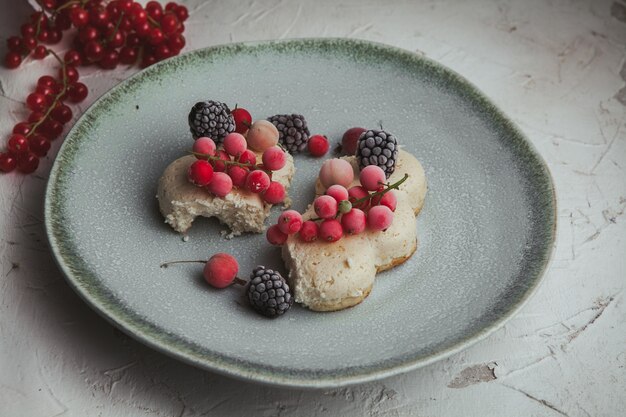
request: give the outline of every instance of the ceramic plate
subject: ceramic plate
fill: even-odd
[[[555,203],[550,173],[530,143],[496,107],[458,74],[413,53],[382,45],[353,40],[314,39],[226,45],[192,52],[146,69],[106,93],[81,118],[68,135],[52,170],[46,196],[46,225],[52,249],[71,286],[92,307],[124,331],[152,347],[197,366],[246,379],[291,386],[328,387],[373,380],[419,367],[454,353],[486,336],[518,310],[537,286],[551,254],[555,231]],[[304,113],[313,132],[326,134],[335,142],[351,126],[382,127],[396,135],[404,148],[417,156],[424,165],[430,188],[418,223],[419,249],[407,263],[379,275],[371,295],[360,305],[340,312],[318,313],[296,306],[283,318],[270,320],[251,312],[239,286],[220,291],[209,288],[201,279],[201,265],[187,264],[161,270],[161,262],[177,259],[206,259],[216,251],[231,252],[240,262],[243,277],[259,263],[284,271],[278,248],[266,244],[264,235],[247,235],[226,241],[220,233],[226,227],[206,219],[196,221],[186,242],[163,222],[155,197],[157,182],[165,167],[192,147],[186,117],[193,103],[209,98],[246,107],[257,118],[288,112]],[[303,210],[313,197],[313,181],[323,160],[301,155],[296,157],[297,172],[291,191],[295,209]],[[274,221],[280,211],[276,206],[269,221]]]

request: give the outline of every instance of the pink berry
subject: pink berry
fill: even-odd
[[[227,135],[224,139],[223,145],[225,150],[229,155],[233,156],[237,156],[242,154],[247,148],[247,143],[245,138],[241,133],[232,132]]]
[[[235,122],[235,132],[243,134],[247,132],[252,123],[252,118],[250,113],[244,108],[237,107],[231,111],[233,117]]]
[[[201,137],[196,139],[192,147],[192,151],[201,154],[214,156],[216,152],[216,146],[215,142],[211,139],[207,137]],[[197,156],[198,159],[201,159],[201,157]]]
[[[246,188],[250,191],[254,193],[260,193],[268,189],[271,181],[267,173],[261,170],[254,170],[248,174],[245,182]]]
[[[331,186],[326,190],[325,194],[330,196],[332,197],[338,202],[345,200],[348,200],[349,196],[348,191],[345,187],[341,185],[336,184]]]
[[[355,186],[348,189],[349,200],[352,204],[354,208],[358,208],[362,210],[366,210],[370,202],[368,199],[365,200],[355,205],[355,201],[363,199],[369,197],[369,193],[361,186]]]
[[[342,215],[341,220],[341,224],[345,233],[350,234],[358,234],[364,231],[366,226],[367,221],[365,213],[359,209],[353,208],[347,214]]]
[[[248,149],[247,148],[240,156],[238,160],[238,162],[242,163],[243,164],[256,165],[256,157],[255,153]]]
[[[339,240],[343,235],[343,229],[340,222],[335,219],[327,219],[322,221],[319,227],[319,235],[322,240],[329,242],[334,242]]]
[[[270,244],[275,245],[283,245],[287,241],[288,235],[281,231],[278,224],[276,224],[271,226],[267,229],[266,238]]]
[[[223,161],[231,161],[230,157],[226,152],[222,150],[218,150],[216,156],[218,156],[220,160],[217,160],[213,161],[213,167],[215,172],[222,172],[226,171],[227,166],[226,165]]]
[[[270,147],[278,145],[279,133],[276,127],[270,122],[266,120],[257,120],[250,127],[247,134],[247,139],[249,147],[259,152],[263,152]]]
[[[283,202],[285,198],[286,194],[284,186],[280,183],[276,181],[271,181],[268,189],[264,192],[262,196],[264,201],[270,204],[278,204]]]
[[[307,146],[310,154],[315,157],[320,157],[324,155],[328,152],[329,148],[329,142],[327,137],[322,135],[312,135],[309,139]]]
[[[320,180],[323,186],[327,188],[335,184],[338,184],[346,187],[351,184],[354,178],[354,172],[350,163],[342,159],[335,158],[325,161],[320,170],[319,175]]]
[[[218,197],[223,197],[227,195],[232,189],[233,184],[230,176],[223,172],[214,172],[212,180],[208,186],[208,191]]]
[[[231,165],[227,168],[227,172],[231,179],[234,187],[243,187],[249,172],[249,170],[243,167],[236,165]]]
[[[299,232],[299,238],[305,242],[311,242],[316,240],[318,236],[319,232],[319,227],[314,221],[308,220],[303,223],[301,228]]]
[[[225,253],[217,253],[210,258],[205,265],[203,272],[203,275],[207,283],[216,288],[224,288],[230,285],[237,275],[239,268],[237,261],[233,256]]]
[[[385,230],[392,224],[393,220],[393,213],[389,207],[383,205],[379,205],[370,208],[367,218],[367,222],[369,227],[374,230]]]
[[[282,233],[290,234],[297,233],[301,229],[303,222],[302,217],[300,213],[294,210],[286,210],[279,216],[277,224]]]
[[[332,197],[328,195],[324,195],[317,197],[314,201],[314,208],[315,212],[319,217],[323,219],[327,219],[335,217],[337,213],[338,208],[338,204],[336,200]]]
[[[375,191],[379,189],[381,185],[384,185],[386,178],[385,172],[378,166],[374,165],[370,165],[363,168],[360,173],[359,178],[361,184],[366,190],[371,191]]]
[[[346,155],[355,155],[357,148],[358,140],[362,133],[366,131],[366,129],[359,127],[354,127],[347,130],[344,134],[342,138],[342,153]]]
[[[209,162],[204,160],[197,160],[189,166],[187,174],[189,181],[198,186],[206,186],[211,182],[214,175],[213,168]]]
[[[390,190],[381,196],[377,196],[373,197],[371,201],[372,205],[384,205],[390,208],[392,212],[395,211],[397,204],[397,198],[393,190]]]
[[[281,148],[277,146],[273,146],[265,150],[262,156],[262,160],[264,167],[270,170],[275,171],[282,169],[286,163],[286,154]]]

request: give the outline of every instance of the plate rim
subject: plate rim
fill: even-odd
[[[44,211],[46,232],[53,257],[71,288],[96,312],[131,337],[156,350],[195,366],[235,378],[280,386],[304,388],[332,388],[374,381],[410,371],[433,363],[463,350],[485,338],[500,328],[521,309],[536,292],[543,280],[554,253],[556,241],[557,213],[557,201],[553,178],[548,166],[533,144],[511,119],[501,110],[476,86],[457,72],[425,56],[408,50],[382,43],[350,38],[295,38],[222,44],[194,50],[158,63],[142,70],[117,84],[92,103],[82,114],[69,131],[57,154],[46,185]],[[323,371],[303,377],[300,370],[254,366],[234,359],[210,357],[187,341],[180,340],[172,341],[173,336],[154,331],[138,317],[134,317],[126,311],[118,311],[77,279],[70,260],[65,259],[62,246],[55,233],[57,224],[54,211],[56,188],[59,174],[63,164],[63,156],[69,147],[69,137],[80,136],[78,132],[96,108],[124,88],[176,61],[181,61],[193,55],[214,54],[230,49],[235,53],[261,47],[270,48],[280,46],[286,47],[308,43],[329,47],[341,44],[368,48],[393,54],[441,72],[472,95],[472,100],[485,108],[526,147],[525,154],[530,155],[549,186],[550,196],[547,201],[552,211],[543,227],[548,239],[540,263],[533,267],[532,279],[527,289],[515,303],[484,327],[448,347],[427,355],[414,357],[395,363],[387,364],[379,362],[364,368],[340,368],[338,373]]]

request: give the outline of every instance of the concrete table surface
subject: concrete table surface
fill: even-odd
[[[88,308],[66,284],[48,249],[42,220],[44,188],[58,142],[35,175],[0,175],[0,416],[9,416],[410,416],[623,416],[626,411],[626,93],[626,4],[623,0],[575,1],[564,0],[394,1],[355,0],[343,1],[214,1],[188,0],[187,51],[227,42],[300,37],[351,37],[386,43],[420,53],[450,67],[477,85],[520,126],[548,163],[555,180],[558,197],[558,239],[553,259],[538,292],[518,315],[491,336],[468,349],[425,368],[370,384],[318,391],[304,391],[271,387],[234,380],[197,369],[153,351],[121,333]],[[0,133],[3,145],[13,125],[25,117],[24,99],[40,75],[50,72],[53,64],[50,60],[24,63],[19,71],[0,70]],[[111,71],[84,70],[83,80],[91,88],[88,100],[73,108],[77,115],[104,92],[137,70],[121,68]],[[16,33],[30,11],[28,2],[0,0],[0,41]]]

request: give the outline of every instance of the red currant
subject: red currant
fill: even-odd
[[[147,13],[142,7],[139,3],[133,3],[130,12],[130,19],[133,24],[136,28],[137,25],[147,21],[147,17],[148,17]]]
[[[165,41],[165,37],[162,30],[158,28],[152,28],[149,33],[148,38],[148,42],[152,45],[158,45]]]
[[[17,169],[21,172],[26,174],[34,172],[38,168],[39,162],[39,157],[31,152],[29,152],[24,154],[17,157]]]
[[[319,235],[322,240],[329,242],[334,242],[339,240],[343,235],[343,229],[340,222],[335,219],[327,219],[322,221],[319,227]]]
[[[32,123],[36,123],[43,119],[45,115],[41,112],[33,112],[29,115],[28,120],[28,122],[32,124]]]
[[[53,45],[59,43],[62,37],[62,33],[61,31],[57,29],[53,29],[48,32],[48,38],[47,42]]]
[[[137,61],[138,53],[137,49],[132,47],[126,46],[120,50],[120,62],[123,64],[127,65],[131,65],[135,63]]]
[[[13,128],[12,133],[26,136],[31,130],[31,124],[26,122],[21,122],[16,124]]]
[[[277,224],[280,231],[286,234],[292,234],[296,233],[301,229],[303,222],[302,217],[300,213],[294,210],[287,210],[282,212],[278,219]]]
[[[246,109],[238,107],[235,107],[235,109],[231,111],[233,117],[235,122],[235,132],[243,134],[247,132],[252,123],[252,118],[250,113]],[[169,41],[171,45],[173,39]]]
[[[300,239],[306,242],[311,242],[316,240],[318,236],[319,232],[319,227],[314,221],[308,220],[303,223],[303,224],[299,232]]]
[[[44,75],[39,78],[36,85],[41,86],[52,87],[56,85],[56,81],[53,77],[48,75]]]
[[[90,11],[89,16],[89,21],[97,27],[104,28],[109,22],[110,16],[105,8],[95,8]]]
[[[203,270],[203,275],[207,283],[212,286],[219,289],[227,287],[232,284],[237,275],[239,269],[239,265],[234,257],[225,253],[217,253],[208,260]]]
[[[312,156],[316,157],[320,157],[324,155],[328,152],[329,148],[329,142],[326,136],[320,135],[314,135],[309,138],[309,140],[307,144],[309,152]]]
[[[185,40],[184,36],[180,35],[175,35],[177,36],[171,37],[168,41],[168,45],[173,54],[173,55],[177,55],[184,47],[186,43]]]
[[[70,84],[68,92],[69,99],[73,102],[78,103],[76,102],[81,102],[86,98],[88,94],[88,90],[86,85],[80,82]]]
[[[29,51],[31,51],[36,48],[36,47],[38,43],[36,38],[32,37],[25,37],[23,40],[23,44],[25,48]]]
[[[141,64],[142,67],[147,67],[156,63],[156,56],[150,53],[144,53]]]
[[[49,32],[46,30],[40,30],[39,34],[37,36],[37,40],[44,43],[48,43],[49,37]]]
[[[84,44],[88,43],[89,41],[93,41],[97,39],[99,35],[98,31],[95,27],[91,26],[84,26],[86,27],[81,27],[78,34],[78,39]]]
[[[44,86],[38,85],[36,88],[35,92],[42,94],[45,96],[53,96],[55,92],[55,89],[52,87],[48,86]]]
[[[52,109],[50,116],[55,120],[63,124],[68,123],[72,118],[72,110],[66,105],[62,104]]]
[[[178,5],[174,2],[168,2],[165,7],[165,11],[171,12],[175,12],[178,7]]]
[[[286,194],[284,186],[280,183],[276,181],[272,181],[269,186],[267,190],[263,194],[263,200],[270,204],[278,204],[283,202],[285,198]]]
[[[139,36],[135,33],[130,33],[126,38],[126,46],[131,47],[135,47],[140,46],[141,42],[141,40]]]
[[[162,7],[160,3],[156,1],[150,1],[146,4],[145,9],[148,15],[149,16],[153,19],[157,21],[161,20],[161,19],[163,15],[163,11]]]
[[[22,60],[21,55],[15,52],[8,52],[5,57],[5,59],[4,63],[7,68],[12,69],[17,68],[21,63]]]
[[[59,122],[50,118],[46,120],[38,127],[37,132],[41,134],[50,140],[54,140],[58,138],[62,133],[63,129],[63,125]]]
[[[189,15],[188,10],[185,6],[180,5],[179,4],[175,10],[175,12],[178,18],[181,22],[183,22],[187,19]]]
[[[100,61],[103,57],[105,53],[103,46],[99,42],[95,41],[90,41],[85,45],[84,52],[85,56],[89,62],[96,62]]]
[[[14,155],[8,152],[4,153],[0,152],[0,171],[6,172],[10,172],[14,170],[15,169],[17,165],[17,161]]]
[[[151,29],[149,22],[145,21],[144,21],[137,24],[136,24],[134,28],[137,35],[141,38],[145,38],[145,37],[149,36]]]
[[[40,112],[46,109],[46,99],[44,95],[39,93],[31,93],[27,98],[26,103],[28,108],[35,112]]]
[[[169,47],[164,43],[159,44],[155,49],[155,55],[158,61],[163,60],[168,58],[172,55]]]
[[[34,154],[40,157],[45,157],[51,146],[50,142],[45,136],[38,134],[34,134],[28,138],[28,142],[29,148]]]
[[[36,33],[36,29],[35,26],[29,23],[26,23],[21,26],[20,31],[23,37],[34,37]]]
[[[28,151],[28,142],[25,136],[18,134],[14,134],[10,136],[10,137],[7,143],[7,149],[12,153],[18,155]]]
[[[33,57],[36,59],[41,59],[45,58],[48,52],[47,53],[47,48],[44,46],[40,45],[36,47],[33,53]]]
[[[130,11],[133,5],[133,0],[118,0],[118,6],[120,10],[126,13]]]
[[[21,38],[16,36],[12,36],[7,39],[7,47],[9,51],[20,53],[23,47],[23,43]]]
[[[81,54],[76,50],[72,49],[68,51],[67,51],[64,56],[64,61],[67,65],[76,66],[80,66],[82,63]]]
[[[67,82],[73,83],[77,81],[79,78],[79,74],[75,67],[71,66],[66,66],[64,71],[62,67],[59,71],[59,78],[63,79],[66,78]]]
[[[125,36],[123,32],[118,29],[112,28],[111,30],[107,30],[106,35],[107,40],[108,38],[108,46],[111,48],[118,48],[124,45],[125,41]]]
[[[166,35],[170,35],[176,32],[177,28],[179,24],[178,19],[175,14],[171,13],[166,13],[162,18],[160,23],[163,31]]]
[[[99,63],[100,66],[105,69],[112,69],[116,68],[120,61],[119,54],[115,49],[110,49],[105,52],[102,58]]]
[[[270,244],[275,245],[282,245],[286,242],[288,238],[287,234],[282,232],[277,224],[270,226],[267,230],[266,234],[266,238]]]

